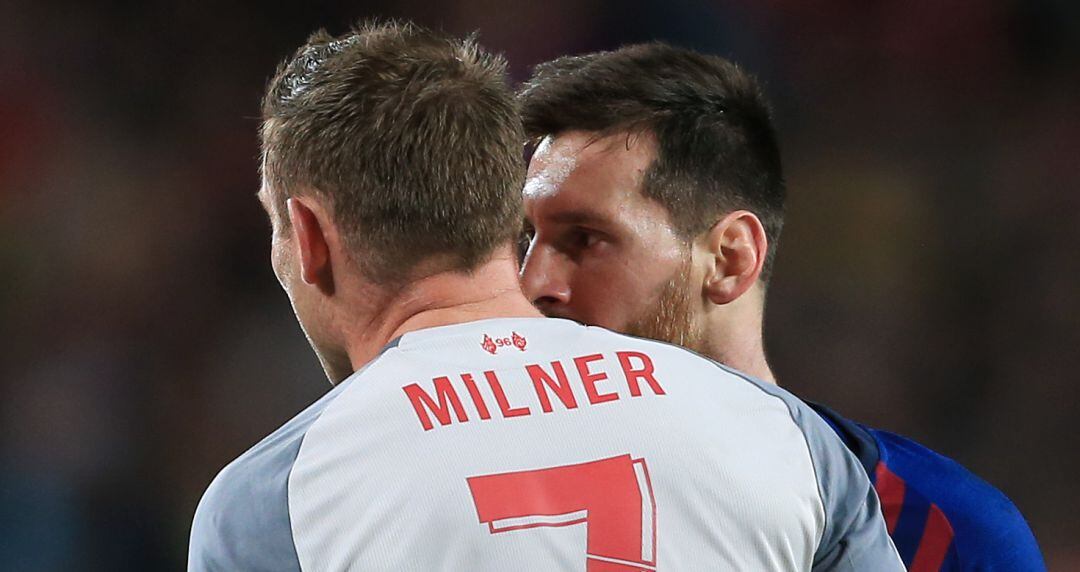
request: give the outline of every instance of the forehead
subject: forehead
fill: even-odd
[[[647,200],[641,192],[643,179],[655,155],[655,143],[649,134],[621,133],[603,136],[588,132],[575,131],[544,139],[531,158],[523,194],[526,208],[530,216],[535,216],[534,210],[577,209],[590,211],[612,217],[617,216],[629,206],[638,205]]]

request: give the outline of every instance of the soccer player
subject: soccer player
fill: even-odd
[[[520,93],[526,133],[538,146],[531,158],[524,194],[529,236],[521,276],[525,292],[546,315],[563,317],[688,347],[767,383],[776,383],[762,345],[762,319],[766,290],[783,219],[785,191],[776,137],[765,96],[754,78],[727,60],[661,44],[648,44],[577,57],[565,57],[540,65]],[[912,570],[970,570],[1033,571],[1045,568],[1033,534],[1016,508],[1004,495],[955,462],[903,437],[854,423],[822,406],[815,409],[857,456],[879,493],[888,529],[906,565]]]
[[[746,378],[684,349],[542,316],[519,290],[515,252],[524,177],[521,123],[501,59],[475,45],[403,24],[368,25],[336,39],[318,32],[275,74],[264,99],[262,200],[273,224],[272,266],[333,386],[328,394],[227,466],[210,485],[197,509],[191,533],[188,568],[193,571],[290,570],[482,571],[903,570],[869,483],[857,460],[813,410],[784,391]]]

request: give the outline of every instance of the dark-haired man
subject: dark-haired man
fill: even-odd
[[[544,313],[688,347],[766,382],[775,383],[762,343],[762,320],[766,289],[783,220],[785,189],[776,137],[765,96],[754,78],[727,60],[658,43],[575,57],[565,57],[539,66],[520,94],[527,135],[537,146],[531,159],[524,194],[529,236],[521,275],[524,291]],[[856,424],[821,406],[816,409],[859,458],[880,496],[889,530],[906,565],[912,570],[985,570],[1034,571],[1046,569],[1033,535],[1017,509],[1004,495],[956,463],[902,437]]]
[[[273,223],[272,265],[334,387],[327,395],[226,467],[207,489],[194,518],[189,555],[190,570],[430,570],[633,572],[647,570],[902,570],[868,479],[851,453],[806,405],[778,389],[743,378],[681,348],[541,316],[519,290],[513,245],[521,215],[521,124],[501,61],[477,46],[407,25],[371,25],[338,38],[317,33],[281,68],[268,87],[263,110],[263,186],[259,195]]]

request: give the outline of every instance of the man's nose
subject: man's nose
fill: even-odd
[[[554,309],[569,303],[571,296],[571,290],[569,284],[570,262],[565,256],[539,245],[535,245],[526,256],[521,272],[520,279],[523,292],[537,308],[547,313],[549,309]]]

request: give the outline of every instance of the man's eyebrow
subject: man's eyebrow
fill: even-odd
[[[607,217],[595,211],[589,210],[570,210],[552,214],[549,218],[554,222],[565,224],[593,224],[607,222]]]

